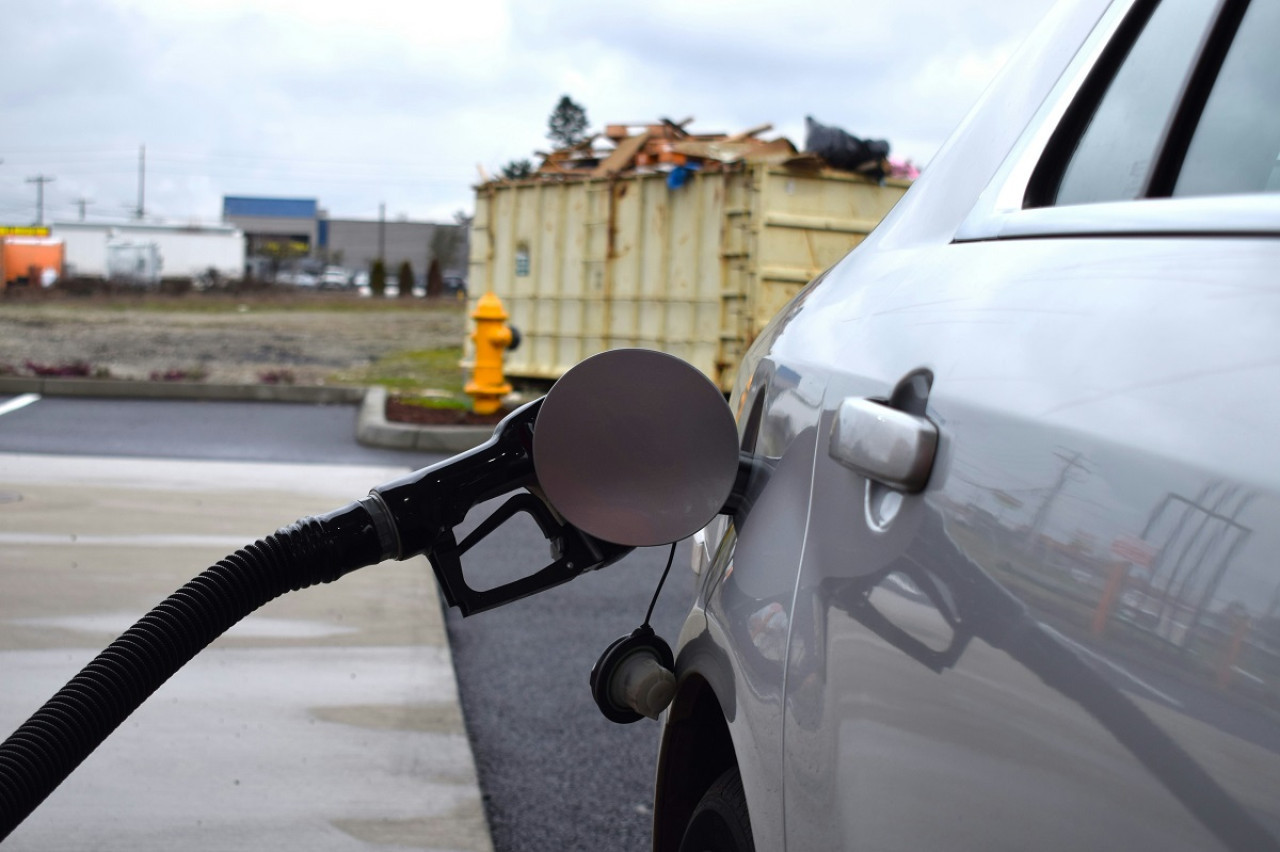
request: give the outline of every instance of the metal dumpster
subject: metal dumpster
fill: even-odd
[[[505,361],[509,376],[553,381],[574,364],[595,353],[618,347],[652,348],[675,355],[697,366],[724,390],[730,389],[740,357],[766,323],[801,287],[848,252],[882,219],[910,185],[904,181],[877,182],[859,175],[826,169],[793,169],[765,163],[739,163],[719,171],[692,172],[682,185],[670,188],[668,174],[656,172],[556,180],[493,181],[478,186],[471,238],[470,277],[472,301],[490,289],[500,297],[524,341]]]

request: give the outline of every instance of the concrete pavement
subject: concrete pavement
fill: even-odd
[[[269,848],[319,850],[421,849],[486,851],[491,848],[434,581],[425,559],[366,568],[333,584],[283,596],[246,619],[177,674],[134,714],[8,839],[5,850]],[[157,602],[225,554],[299,517],[337,507],[404,471],[391,468],[6,455],[0,462],[0,736],[6,736],[93,656]]]

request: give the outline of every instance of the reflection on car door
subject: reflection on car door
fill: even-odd
[[[1280,777],[1280,740],[1264,706],[1276,663],[1260,626],[1274,622],[1280,576],[1269,556],[1280,544],[1280,466],[1266,436],[1280,411],[1263,388],[1280,386],[1280,350],[1270,329],[1280,309],[1268,271],[1280,263],[1280,252],[1270,240],[1103,240],[963,245],[941,250],[931,271],[912,265],[912,285],[865,292],[824,362],[871,367],[830,375],[819,439],[811,514],[792,628],[785,715],[787,848],[931,848],[978,845],[995,819],[1011,845],[1204,849],[1218,836],[1255,837],[1256,822],[1280,818],[1271,793]],[[847,397],[892,400],[910,377],[928,377],[923,410],[941,436],[932,476],[923,494],[897,494],[831,459],[828,424]],[[861,270],[838,268],[788,332],[815,335],[806,318],[838,318],[841,285]],[[1109,688],[1121,697],[1119,723],[1095,699]],[[1178,770],[1161,778],[1161,760]],[[1089,671],[1067,671],[1078,659]]]
[[[825,384],[810,511],[785,672],[785,815],[788,848],[986,848],[994,837],[1009,848],[1277,848],[1280,834],[1280,727],[1274,722],[1280,676],[1280,454],[1271,435],[1280,417],[1279,246],[1276,196],[1217,198],[1222,192],[1273,191],[1279,66],[1268,47],[1277,12],[1274,3],[1136,2],[1117,32],[1134,45],[1105,49],[1051,138],[1010,157],[1041,157],[1037,169],[1006,168],[1001,175],[1029,174],[1030,186],[990,188],[961,231],[967,241],[894,252],[856,251],[796,307],[775,349],[803,340],[808,364],[840,365],[811,379]],[[927,487],[918,494],[894,488],[830,436],[849,400],[872,401],[936,425],[939,438]],[[901,453],[891,429],[868,452]],[[1026,199],[1026,209],[997,209],[1007,198]],[[1259,119],[1242,122],[1242,97]]]

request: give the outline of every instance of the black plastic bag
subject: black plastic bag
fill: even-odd
[[[806,152],[817,154],[832,167],[841,170],[862,173],[884,178],[884,161],[890,150],[890,144],[884,140],[865,140],[854,136],[839,128],[826,126],[816,121],[810,116],[806,116],[806,138],[804,148]]]

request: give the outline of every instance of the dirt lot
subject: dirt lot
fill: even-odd
[[[147,379],[154,373],[182,373],[211,382],[253,383],[286,376],[297,384],[362,382],[362,369],[392,354],[461,346],[466,330],[465,308],[461,303],[427,303],[420,299],[372,301],[355,296],[303,293],[284,296],[243,298],[211,295],[24,299],[0,299],[0,371],[30,374],[30,365],[61,366],[86,361],[91,373],[109,374],[112,378]]]

